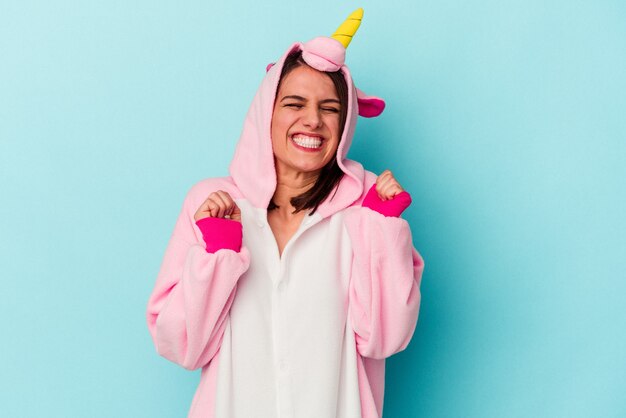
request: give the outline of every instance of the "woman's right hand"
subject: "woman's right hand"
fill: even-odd
[[[196,222],[202,219],[210,217],[225,218],[240,222],[241,222],[241,211],[229,194],[224,191],[218,190],[218,191],[211,193],[198,209],[194,215],[194,219]]]

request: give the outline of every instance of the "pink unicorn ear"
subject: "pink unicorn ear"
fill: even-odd
[[[383,99],[373,96],[367,96],[364,92],[357,88],[358,113],[359,115],[367,118],[376,117],[382,113],[385,108],[385,103]]]
[[[274,63],[269,63],[266,67],[266,72],[267,72],[276,64]]]

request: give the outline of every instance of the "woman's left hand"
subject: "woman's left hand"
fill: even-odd
[[[385,201],[393,199],[393,198],[404,190],[395,178],[390,170],[386,170],[381,174],[379,175],[376,181],[376,191],[381,200]]]

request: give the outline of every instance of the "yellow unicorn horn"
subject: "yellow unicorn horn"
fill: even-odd
[[[363,9],[359,8],[352,13],[339,27],[331,37],[332,38],[342,43],[345,48],[347,48],[360,25],[363,17]]]

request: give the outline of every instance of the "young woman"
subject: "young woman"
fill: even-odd
[[[185,199],[148,306],[148,325],[159,354],[189,369],[202,368],[201,380],[188,415],[192,417],[240,418],[309,417],[372,418],[382,416],[385,358],[405,348],[414,332],[420,301],[419,285],[424,262],[413,248],[409,224],[399,217],[411,200],[389,170],[377,177],[346,157],[353,136],[357,115],[376,116],[385,108],[381,99],[366,96],[354,86],[348,68],[344,65],[345,49],[354,31],[292,45],[274,66],[270,66],[249,110],[228,177],[202,180],[192,188]],[[363,10],[357,10],[346,23],[358,27]]]

